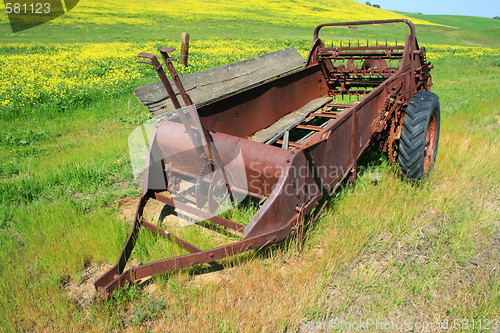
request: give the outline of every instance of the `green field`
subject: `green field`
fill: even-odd
[[[435,30],[434,34],[439,34],[440,29],[446,30],[446,34],[449,38],[453,38],[456,42],[463,43],[465,45],[478,46],[499,47],[498,41],[498,37],[500,33],[500,20],[489,18],[468,16],[450,15],[433,15],[413,14],[401,12],[397,12],[413,19],[419,19],[438,24],[449,26],[436,29],[434,26],[431,30]]]
[[[293,331],[327,323],[371,319],[383,321],[422,322],[465,320],[457,331],[481,331],[471,324],[499,318],[500,306],[498,263],[500,245],[498,200],[499,194],[500,44],[498,19],[403,14],[418,19],[417,36],[435,67],[433,91],[440,97],[442,113],[440,146],[436,166],[429,179],[418,187],[399,179],[396,166],[390,164],[385,156],[372,152],[362,160],[364,170],[355,186],[348,186],[332,199],[319,221],[309,230],[302,250],[294,238],[283,244],[224,260],[224,270],[201,275],[197,269],[156,276],[151,283],[137,284],[120,290],[111,301],[101,301],[89,287],[97,270],[113,264],[128,233],[132,213],[124,209],[133,205],[140,190],[134,183],[128,160],[127,137],[133,129],[151,116],[132,94],[134,87],[157,80],[149,67],[135,63],[135,55],[141,51],[153,52],[163,45],[177,46],[183,30],[192,33],[190,67],[180,69],[184,73],[222,65],[294,45],[304,57],[311,45],[313,26],[326,21],[391,18],[402,16],[347,0],[304,2],[273,2],[191,1],[102,2],[82,0],[71,12],[53,22],[12,35],[3,12],[0,16],[0,272],[0,331],[108,331],[128,329],[132,331],[255,332]],[[405,28],[372,27],[368,29],[335,29],[327,39],[404,40]],[[133,263],[149,262],[180,250],[144,232],[133,256]],[[245,220],[252,212],[250,208],[235,214],[239,221]],[[185,236],[192,239],[196,237],[186,228]],[[370,180],[377,173],[378,183]]]

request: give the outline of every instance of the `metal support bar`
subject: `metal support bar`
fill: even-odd
[[[324,113],[311,113],[311,116],[319,117],[332,118],[337,118],[338,114],[336,113],[322,112]]]
[[[246,239],[230,244],[209,250],[197,253],[193,253],[175,257],[160,260],[136,267],[130,269],[120,274],[115,276],[113,280],[108,284],[99,288],[105,298],[109,297],[111,292],[123,285],[155,274],[181,269],[191,266],[207,263],[254,249],[256,249],[279,242],[286,238],[291,232],[291,225],[293,221],[291,221],[283,228],[271,233]]]
[[[202,252],[203,250],[188,242],[179,237],[174,235],[167,231],[148,222],[144,220],[142,222],[142,226],[143,226],[152,231],[172,241],[187,250],[192,253]]]
[[[301,129],[313,131],[318,131],[322,130],[322,127],[313,125],[299,125],[295,128],[300,129]]]
[[[194,207],[178,202],[161,194],[157,193],[153,193],[151,197],[167,205],[185,212],[196,215],[212,222],[218,224],[236,231],[241,232],[245,227],[245,226],[235,222],[225,219],[221,217],[212,215],[210,213]]]

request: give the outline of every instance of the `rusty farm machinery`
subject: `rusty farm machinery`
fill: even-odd
[[[438,97],[431,92],[431,65],[426,59],[426,51],[417,44],[414,24],[404,19],[321,24],[315,28],[313,45],[306,60],[293,47],[254,58],[180,77],[174,68],[170,54],[174,49],[165,47],[160,50],[161,58],[149,53],[139,53],[139,61],[152,65],[161,81],[136,88],[135,94],[156,116],[150,131],[142,131],[139,135],[147,144],[141,174],[144,189],[139,201],[132,228],[115,265],[95,282],[96,289],[106,297],[123,285],[155,274],[213,262],[222,258],[283,241],[294,232],[303,233],[305,217],[313,213],[310,220],[315,220],[330,197],[347,178],[355,181],[359,157],[370,147],[375,146],[387,152],[392,162],[399,162],[403,176],[415,181],[427,177],[434,164],[438,147],[440,116]],[[200,229],[212,225],[238,235],[238,241],[208,249],[203,249],[145,219],[144,211],[151,200],[156,200],[194,221]],[[345,44],[327,46],[319,36],[320,30],[331,27],[382,24],[407,24],[410,32],[403,45],[378,44],[374,45]],[[184,254],[125,269],[142,226],[164,237],[186,250]],[[257,201],[258,210],[246,225],[225,218],[223,212],[245,200]],[[357,97],[349,103],[338,103],[339,97]]]

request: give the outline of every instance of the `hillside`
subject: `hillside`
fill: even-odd
[[[471,29],[475,30],[496,28],[500,28],[500,20],[496,19],[481,17],[472,16],[452,15],[430,15],[401,12],[396,12],[397,13],[415,19],[423,20],[437,24],[460,28],[463,29]]]
[[[469,16],[451,15],[432,15],[414,14],[403,12],[396,12],[402,15],[409,16],[411,20],[420,19],[437,24],[444,25],[444,27],[434,27],[428,26],[426,30],[429,33],[432,40],[426,41],[434,44],[436,39],[439,40],[443,34],[447,36],[456,43],[461,43],[465,45],[475,46],[500,47],[500,20],[490,18]]]
[[[0,15],[0,40],[15,42],[28,38],[33,41],[72,42],[95,42],[155,40],[177,36],[184,31],[188,31],[198,38],[211,37],[252,38],[258,37],[269,38],[281,37],[302,38],[310,38],[312,29],[318,24],[328,22],[404,18],[404,15],[372,7],[349,0],[320,1],[268,1],[258,0],[250,1],[236,0],[211,1],[193,0],[151,0],[145,1],[133,0],[124,2],[116,0],[105,1],[89,0],[81,0],[75,8],[61,17],[47,24],[15,34],[9,34],[10,30],[5,13]],[[437,25],[417,18],[415,24]]]

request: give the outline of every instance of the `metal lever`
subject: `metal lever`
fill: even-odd
[[[198,114],[190,97],[186,91],[172,62],[172,58],[168,54],[176,49],[169,47],[164,47],[160,49],[163,60],[169,71],[176,86],[180,93],[193,121],[196,122],[194,126],[198,127],[202,134],[202,141],[204,138],[203,146],[207,157],[211,157],[211,161],[220,169],[229,194],[231,193],[229,182],[222,160],[214,144],[208,144],[214,142],[208,133],[209,132],[203,130]]]
[[[165,72],[158,59],[154,54],[141,52],[138,55],[139,58],[149,59],[151,61],[138,60],[138,62],[145,63],[153,66],[157,72],[159,77],[169,96],[181,120],[182,124],[183,124],[188,135],[196,148],[200,146],[197,142],[196,136],[185,115],[174,91],[167,77]]]
[[[176,59],[170,58],[169,53],[174,51],[176,49],[169,47],[164,47],[160,49],[163,60],[172,77],[175,84],[181,95],[186,106],[193,105],[193,103],[190,97],[187,93],[172,62],[172,61]]]

